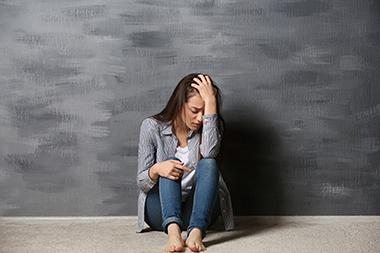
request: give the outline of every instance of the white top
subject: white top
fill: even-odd
[[[191,172],[184,171],[184,173],[182,176],[181,187],[182,197],[182,201],[185,201],[190,192],[192,188],[193,182],[194,182],[195,170],[189,171]],[[178,146],[176,150],[175,157],[180,159],[184,164],[185,166],[190,167],[188,156],[189,152],[188,146],[184,147],[182,147]]]

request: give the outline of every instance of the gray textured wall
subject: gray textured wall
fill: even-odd
[[[236,214],[380,214],[380,83],[380,6],[377,0],[291,1],[270,0],[200,1],[119,1],[0,0],[0,215],[136,215],[137,188],[135,183],[138,130],[142,119],[161,110],[178,81],[186,74],[199,71],[209,73],[221,88],[224,94],[223,113],[228,126],[223,151],[225,161],[222,170],[231,191]]]

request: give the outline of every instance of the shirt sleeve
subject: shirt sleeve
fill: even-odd
[[[154,137],[154,133],[155,127],[152,122],[152,119],[146,118],[142,123],[140,129],[139,141],[138,148],[138,162],[137,185],[142,191],[147,192],[157,183],[150,178],[148,173],[151,166],[153,166],[156,160],[156,141]]]
[[[203,123],[202,132],[202,137],[200,147],[200,151],[201,155],[205,158],[214,158],[218,155],[221,143],[221,135],[220,131],[218,127],[218,114],[208,114],[202,116],[202,125]]]

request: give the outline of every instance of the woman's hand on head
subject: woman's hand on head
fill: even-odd
[[[213,86],[211,80],[208,75],[199,74],[198,77],[193,78],[194,83],[191,84],[192,87],[196,88],[199,92],[202,98],[206,103],[211,101],[211,102],[215,101],[216,95],[216,90]]]
[[[181,162],[173,159],[174,160],[166,160],[158,163],[159,166],[156,167],[158,167],[157,171],[159,175],[160,176],[165,177],[172,180],[177,180],[182,176],[185,171],[189,172],[192,170],[191,169],[187,167]]]

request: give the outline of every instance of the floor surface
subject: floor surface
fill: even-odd
[[[272,217],[268,216],[260,217],[245,216],[243,217],[235,217],[236,231],[223,231],[220,222],[213,229],[209,230],[204,242],[207,248],[207,253],[256,252],[279,252],[283,253],[292,252],[300,252],[304,253],[313,252],[353,253],[366,252],[380,253],[380,216],[290,216]],[[161,252],[168,236],[162,232],[154,231],[135,233],[136,217],[0,217],[0,253],[7,253],[26,252],[30,253],[57,252],[99,252],[148,253]],[[187,247],[185,252],[191,252]],[[185,240],[185,231],[183,235]]]

